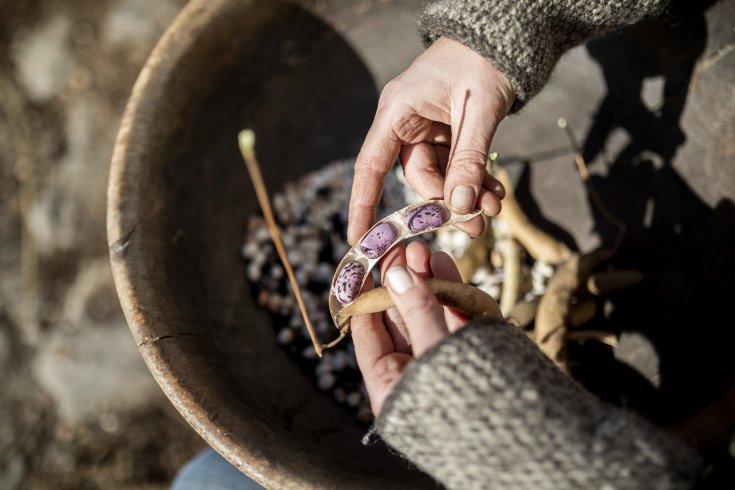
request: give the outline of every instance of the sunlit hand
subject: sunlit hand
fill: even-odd
[[[466,212],[478,206],[488,215],[497,215],[505,191],[499,182],[487,174],[486,161],[491,141],[498,125],[510,109],[515,97],[514,89],[508,79],[488,60],[462,44],[447,38],[440,38],[418,58],[407,70],[389,83],[382,92],[374,121],[357,158],[349,210],[348,240],[353,243],[374,223],[376,206],[382,194],[385,176],[399,157],[409,184],[423,199],[448,199],[457,212]],[[477,217],[461,227],[471,235],[476,236],[482,232],[484,225],[483,217]]]
[[[468,321],[464,315],[441,306],[428,288],[425,279],[431,277],[460,282],[461,277],[451,257],[442,252],[432,253],[424,242],[411,242],[405,250],[405,254],[398,250],[388,258],[389,264],[383,263],[383,279],[399,315],[373,314],[352,317],[351,328],[358,365],[361,370],[373,412],[376,416],[380,413],[383,403],[402,373],[407,364],[419,357],[450,333],[462,327]]]

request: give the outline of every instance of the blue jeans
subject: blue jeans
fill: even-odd
[[[171,490],[260,490],[265,488],[243,474],[212,449],[206,449],[189,461],[177,474],[171,486]]]

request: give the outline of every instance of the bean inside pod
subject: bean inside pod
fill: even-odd
[[[340,320],[340,313],[357,299],[361,292],[366,280],[372,269],[386,253],[403,240],[444,227],[467,221],[481,214],[481,210],[475,210],[465,214],[454,213],[446,200],[433,200],[415,203],[391,214],[378,222],[360,238],[352,248],[347,252],[337,268],[332,281],[329,300],[330,314],[340,333],[339,337],[324,347],[333,346],[349,332],[349,321]]]

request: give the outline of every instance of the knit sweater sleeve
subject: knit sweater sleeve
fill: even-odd
[[[428,4],[419,18],[419,29],[428,45],[441,35],[456,40],[488,58],[511,80],[518,96],[510,112],[517,111],[544,86],[559,58],[566,50],[591,38],[660,14],[669,0],[434,0]]]
[[[635,415],[600,401],[556,368],[521,331],[505,323],[488,321],[473,324],[448,337],[416,362],[411,363],[388,398],[376,423],[377,431],[388,444],[449,489],[578,489],[601,488],[632,489],[683,489],[693,487],[701,465],[701,459],[692,449]]]

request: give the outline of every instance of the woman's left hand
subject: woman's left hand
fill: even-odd
[[[395,311],[352,317],[351,328],[358,365],[362,373],[374,416],[378,416],[385,400],[409,363],[418,358],[452,332],[461,328],[468,320],[465,316],[453,310],[441,306],[427,286],[425,279],[433,277],[461,283],[461,277],[452,258],[443,252],[432,253],[424,242],[411,242],[403,251],[402,247],[389,254],[382,264],[382,279],[396,307]]]

